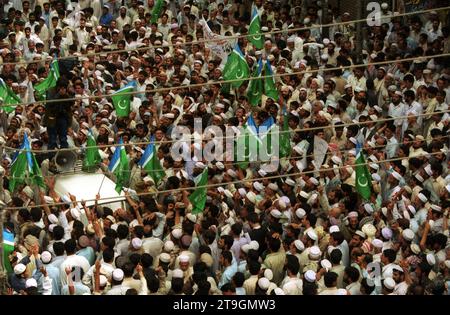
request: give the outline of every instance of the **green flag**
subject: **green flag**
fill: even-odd
[[[258,49],[262,49],[264,44],[264,39],[261,33],[261,27],[260,18],[257,10],[255,6],[253,4],[252,6],[252,16],[248,32],[250,36],[248,36],[248,40]]]
[[[24,134],[23,142],[19,152],[16,155],[11,165],[10,172],[9,191],[14,192],[18,185],[24,184],[27,177],[32,181],[29,183],[35,184],[41,188],[45,188],[45,185],[42,173],[36,160],[34,155],[31,151],[31,149],[27,134]]]
[[[192,213],[195,214],[203,212],[203,211],[205,207],[207,196],[207,190],[206,186],[208,181],[208,170],[209,169],[205,168],[198,182],[196,190],[190,195],[188,199],[192,204],[193,206]]]
[[[156,0],[156,2],[152,10],[151,15],[151,23],[157,23],[158,19],[162,12],[163,6],[163,1],[165,0]]]
[[[122,188],[128,184],[130,176],[129,162],[125,148],[123,145],[123,141],[121,137],[119,141],[119,146],[117,146],[115,150],[112,158],[108,167],[109,171],[115,174],[116,178],[116,185],[115,190],[119,193],[121,192]]]
[[[260,104],[263,92],[263,83],[261,78],[257,79],[255,79],[250,81],[247,94],[247,99],[248,97],[249,102],[252,106],[256,106]],[[263,67],[261,57],[258,62],[258,64],[253,74],[253,77],[260,77],[262,73],[262,69]]]
[[[277,101],[279,96],[278,91],[276,87],[271,66],[269,61],[267,58],[265,66],[265,76],[269,76],[264,79],[264,94],[268,97],[272,98],[273,100]]]
[[[112,100],[116,111],[117,117],[126,117],[130,114],[131,108],[131,103],[132,95],[130,94],[126,94],[134,91],[137,84],[133,81],[124,87],[115,92],[111,97]]]
[[[258,128],[253,118],[253,115],[250,115],[246,123],[241,130],[241,134],[239,134],[236,141],[235,152],[235,160],[238,166],[242,169],[247,169],[249,162],[254,162],[258,160],[258,149],[261,141],[258,136]]]
[[[12,105],[21,104],[21,100],[18,95],[17,95],[8,87],[4,81],[0,77],[0,97],[3,101],[3,105],[11,105],[13,106],[7,106],[3,107],[3,108],[7,114],[11,113],[16,108]]]
[[[140,166],[147,171],[148,175],[152,177],[156,185],[166,176],[165,172],[161,165],[160,161],[157,156],[156,148],[154,144],[155,139],[152,137],[149,144],[146,149],[139,163]]]
[[[283,124],[282,129],[279,136],[280,153],[280,157],[286,157],[290,155],[291,151],[290,135],[289,131],[288,118],[288,114],[286,110],[286,108],[284,108],[283,113]]]
[[[365,161],[362,150],[359,147],[359,151],[355,163],[356,180],[355,184],[356,190],[365,200],[369,200],[371,195],[371,182],[372,178],[368,168],[365,164]],[[357,148],[358,151],[358,145]]]
[[[87,145],[85,157],[83,161],[83,169],[88,172],[90,172],[94,171],[96,167],[100,164],[101,160],[101,157],[94,137],[91,130],[89,130],[87,140]]]
[[[34,86],[34,88],[38,97],[38,98],[42,98],[44,96],[48,89],[53,88],[55,87],[57,82],[60,77],[59,67],[58,62],[59,61],[55,60],[51,63],[50,67],[50,71],[47,77],[40,83]]]
[[[226,64],[223,70],[223,80],[230,80],[245,79],[249,77],[250,71],[248,65],[242,52],[240,49],[237,43],[235,47],[229,56]],[[231,83],[232,88],[237,88],[241,86],[244,80],[236,81]]]

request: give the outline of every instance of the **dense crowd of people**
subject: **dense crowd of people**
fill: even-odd
[[[8,293],[16,295],[359,295],[448,295],[450,280],[449,230],[450,180],[448,157],[449,135],[450,73],[449,10],[440,10],[414,15],[403,15],[383,2],[380,25],[364,25],[359,44],[356,23],[344,23],[356,19],[338,7],[325,8],[319,1],[294,0],[268,1],[193,0],[163,1],[160,14],[152,21],[160,1],[54,0],[0,0],[0,77],[22,102],[8,112],[6,99],[1,99],[0,122],[3,223],[4,266],[8,273]],[[258,126],[271,116],[280,127],[287,118],[291,153],[279,160],[278,168],[270,168],[267,161],[252,162],[245,168],[234,161],[193,159],[177,161],[171,154],[174,126],[186,126],[192,131],[195,119],[200,119],[203,127],[243,127],[251,116]],[[99,201],[90,207],[73,195],[61,196],[55,191],[54,149],[70,148],[83,157],[89,134],[93,134],[102,160],[96,172],[115,178],[107,169],[119,139],[123,139],[132,174],[126,186],[124,207],[114,211]],[[260,59],[271,66],[279,96],[277,100],[264,94],[259,104],[252,106],[248,98],[249,79],[236,89],[224,89],[222,73],[227,62],[215,43],[206,41],[204,19],[211,31],[221,38],[227,53],[237,44],[253,74]],[[11,165],[26,133],[47,186],[39,189],[26,182],[10,191]],[[165,175],[159,182],[137,164],[152,137]],[[118,117],[110,95],[133,81],[136,85],[129,117]],[[363,198],[357,190],[356,155],[364,154],[371,177],[371,198]],[[198,213],[189,198],[206,167],[208,173],[206,205]],[[247,39],[253,4],[259,16],[265,45],[259,50]],[[58,60],[60,77],[56,85],[47,92],[45,103],[33,88],[48,77],[53,60]],[[323,160],[317,163],[317,144],[327,142]]]

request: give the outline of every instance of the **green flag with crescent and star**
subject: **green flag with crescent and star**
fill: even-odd
[[[235,80],[241,79],[243,80],[231,82],[231,86],[234,88],[238,88],[243,84],[244,80],[248,78],[250,73],[250,70],[244,55],[240,49],[237,43],[235,47],[229,56],[226,64],[223,70],[223,79],[227,81],[230,80]]]
[[[358,142],[357,149],[357,157],[355,163],[356,182],[355,183],[356,190],[365,200],[369,200],[371,195],[371,181],[372,177],[366,164],[360,144]]]
[[[116,111],[117,117],[126,117],[130,114],[131,108],[131,101],[133,97],[130,93],[134,91],[136,87],[136,83],[133,81],[128,84],[114,93],[111,97],[112,100]]]
[[[258,77],[258,79],[254,79],[250,81],[247,94],[247,99],[248,97],[249,102],[252,106],[256,106],[260,104],[261,102],[263,91],[263,82],[261,78],[260,79],[262,72],[263,66],[261,57],[258,61],[258,62],[257,66],[253,74],[254,77]]]
[[[252,15],[248,33],[249,33],[248,40],[258,49],[262,49],[264,45],[264,39],[261,33],[261,24],[259,15],[257,10],[254,4],[252,6]]]
[[[207,190],[206,186],[208,181],[208,168],[205,168],[201,175],[200,179],[198,182],[197,187],[195,190],[188,198],[192,205],[193,206],[192,213],[195,214],[203,212],[203,211],[205,207],[207,196]]]

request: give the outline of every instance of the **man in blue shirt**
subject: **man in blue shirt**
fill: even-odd
[[[111,13],[109,13],[109,6],[104,4],[102,14],[99,21],[100,25],[105,25],[109,27],[111,22],[113,19],[113,17]]]
[[[233,256],[231,252],[229,251],[223,251],[220,258],[220,264],[222,265],[224,269],[218,286],[220,288],[225,284],[230,282],[237,271],[237,268],[236,263],[233,263]]]

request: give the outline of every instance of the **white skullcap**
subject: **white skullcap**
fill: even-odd
[[[81,215],[79,210],[76,208],[71,208],[70,211],[71,216],[75,219],[78,220],[80,219],[80,215]]]
[[[286,205],[287,206],[285,201],[284,200],[280,198],[281,199],[276,200],[278,201],[278,205],[281,210],[282,210],[286,209]]]
[[[256,190],[260,192],[261,191],[264,189],[263,183],[262,185],[260,182],[255,182],[254,181],[253,186]]]
[[[442,207],[441,207],[437,205],[431,205],[430,208],[435,211],[440,212],[442,212]]]
[[[329,230],[330,234],[335,232],[339,232],[340,230],[338,226],[339,225],[333,225],[331,226],[330,226]]]
[[[419,245],[413,243],[413,244],[410,245],[410,248],[413,253],[417,255],[420,254],[421,250]]]
[[[321,251],[319,247],[317,246],[312,246],[309,251],[309,254],[312,259],[316,259],[320,258],[321,254]]]
[[[414,232],[410,229],[405,229],[404,231],[403,229],[402,235],[404,239],[408,241],[412,241],[414,238]]]
[[[267,278],[263,277],[258,280],[258,285],[262,290],[266,290],[268,289],[270,285],[270,281]]]
[[[241,197],[245,197],[247,192],[246,192],[245,188],[239,188],[238,191]]]
[[[55,214],[50,214],[49,216],[48,214],[48,219],[50,223],[54,224],[58,224],[59,221]]]
[[[142,246],[142,240],[136,237],[132,239],[131,243],[133,248],[136,249],[140,249]]]
[[[189,260],[189,256],[185,255],[181,255],[180,257],[179,255],[179,260],[181,263],[185,263],[189,262],[190,258]]]
[[[378,182],[382,181],[381,180],[381,176],[379,174],[375,173],[372,174],[372,179]]]
[[[436,264],[436,260],[434,255],[431,253],[430,253],[426,255],[426,259],[429,265],[434,266]]]
[[[275,183],[270,183],[269,185],[268,183],[268,188],[274,191],[277,191],[278,189],[278,185]]]
[[[381,232],[382,232],[382,236],[386,239],[388,239],[388,240],[392,238],[392,230],[389,228],[388,227],[384,227]]]
[[[235,178],[237,177],[237,174],[234,170],[230,169],[228,171],[227,169],[227,174],[232,177]]]
[[[424,203],[425,203],[429,200],[428,199],[423,193],[420,193],[417,195],[420,200]]]
[[[26,271],[26,266],[24,264],[20,263],[16,265],[15,265],[14,269],[14,273],[17,275],[19,275]]]
[[[322,263],[320,263],[322,268],[326,269],[327,273],[332,267],[332,265],[330,261],[326,259],[325,259],[320,262]]]
[[[318,184],[319,186],[319,181],[315,178],[314,177],[310,177],[309,180],[312,184],[317,186]]]
[[[410,205],[408,205],[408,209],[412,214],[416,214],[416,210],[414,206]]]
[[[295,181],[289,178],[287,179],[286,179],[285,183],[290,186],[294,187],[296,183],[295,182]]]
[[[37,287],[37,282],[34,278],[30,278],[26,280],[25,287],[28,288],[33,287]]]
[[[357,235],[363,238],[364,240],[366,238],[366,234],[363,232],[359,230],[358,230],[354,233]]]
[[[176,239],[180,239],[182,235],[182,229],[177,228],[177,229],[172,230],[171,235],[172,233],[172,236]]]
[[[300,194],[300,196],[306,199],[310,198],[309,197],[309,194],[307,192],[303,191],[301,191]]]
[[[432,176],[433,174],[431,167],[431,166],[429,163],[424,169],[429,176]]]
[[[173,270],[172,275],[173,280],[175,278],[184,278],[184,275],[182,270],[180,269],[177,269]]]
[[[302,241],[300,240],[295,240],[294,242],[294,246],[298,249],[296,250],[303,251],[304,251],[305,247]]]
[[[356,218],[358,217],[358,213],[356,211],[352,211],[348,214],[348,218]]]
[[[379,165],[375,163],[371,163],[369,164],[370,168],[371,168],[375,170],[378,170],[379,169]]]
[[[171,259],[171,256],[167,253],[161,253],[159,257],[159,260],[164,263],[169,263]]]
[[[270,282],[273,278],[273,273],[271,269],[265,269],[264,273],[264,277],[268,279]]]
[[[383,284],[387,289],[392,290],[395,288],[395,283],[394,278],[393,280],[390,276],[389,278],[384,279]]]
[[[381,4],[381,8],[383,9],[387,9],[388,8],[388,4],[384,2]]]
[[[259,248],[259,243],[256,241],[252,241],[250,242],[250,246],[251,246],[253,250],[258,250]]]
[[[256,202],[256,195],[255,193],[250,191],[251,192],[248,192],[245,196],[251,203],[255,204]]]
[[[400,181],[402,178],[402,177],[398,172],[394,171],[393,173],[392,171],[392,175],[396,180]]]
[[[173,242],[169,240],[165,242],[164,245],[164,249],[166,252],[170,252],[174,250],[175,246]]]
[[[41,261],[45,264],[47,264],[51,261],[52,257],[51,253],[47,251],[43,251],[40,256]]]
[[[100,281],[99,285],[102,287],[106,286],[107,284],[107,280],[106,276],[102,275],[100,275],[99,280],[100,280],[99,283]]]
[[[220,162],[216,162],[216,164],[215,164],[218,169],[223,170],[224,168],[224,164],[223,163],[219,161]]]
[[[337,156],[333,156],[331,159],[333,163],[334,162],[336,164],[340,164],[342,163],[342,159],[341,158]]]
[[[248,252],[251,248],[250,244],[245,244],[241,246],[241,250],[245,253],[249,253]]]
[[[368,214],[370,214],[374,212],[374,210],[371,204],[367,203],[364,205],[364,208]]]
[[[122,269],[117,268],[113,271],[112,276],[112,278],[116,281],[122,281],[124,277],[124,271],[123,273]]]
[[[277,287],[277,288],[274,289],[275,296],[276,295],[285,295],[285,293],[282,289]]]
[[[312,229],[309,229],[306,234],[307,234],[307,236],[311,239],[315,241],[318,239],[317,233]]]
[[[227,196],[229,198],[233,198],[233,194],[227,189],[225,190],[224,191],[225,196]]]
[[[301,219],[306,215],[306,211],[302,208],[298,208],[300,209],[297,209],[295,213],[298,218]]]
[[[286,294],[287,295],[297,295],[298,293],[298,288],[297,284],[293,281],[289,281],[283,285],[283,290]]]
[[[372,245],[376,248],[382,248],[383,246],[383,241],[379,239],[373,239],[372,241]]]
[[[270,211],[270,213],[273,217],[277,219],[281,218],[282,214],[278,209],[274,209]]]
[[[258,171],[259,175],[263,177],[267,175],[267,172],[262,169],[261,169],[259,170]]]
[[[186,215],[186,217],[190,222],[195,223],[196,223],[197,219],[196,215],[195,215],[191,213],[190,213]]]
[[[312,283],[316,281],[316,272],[313,271],[313,270],[310,270],[306,271],[304,275],[304,279],[308,282]]]
[[[356,145],[357,143],[357,139],[353,137],[351,137],[350,136],[349,141]]]

